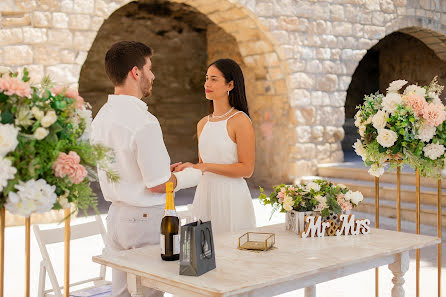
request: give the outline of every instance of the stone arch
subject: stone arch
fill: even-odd
[[[418,26],[402,27],[390,32],[371,47],[358,63],[357,67],[352,75],[352,80],[348,88],[345,106],[346,120],[344,125],[345,135],[342,145],[344,151],[350,151],[353,143],[359,136],[353,124],[354,107],[362,103],[363,95],[378,91],[384,93],[387,85],[393,80],[398,79],[404,79],[409,81],[409,83],[428,84],[435,75],[438,75],[440,84],[445,85],[446,81],[446,35],[438,31]],[[405,17],[403,23],[413,25],[420,23],[420,19]],[[406,71],[402,69],[401,64],[407,65]],[[395,57],[400,57],[398,63],[392,62],[396,60]],[[410,65],[406,63],[409,56],[411,61]],[[367,80],[363,80],[365,72],[367,76]],[[440,27],[431,23],[431,27]],[[410,48],[416,48],[416,52]],[[359,93],[362,93],[359,99]]]
[[[269,185],[293,180],[297,168],[289,158],[289,148],[295,143],[293,132],[289,125],[294,123],[288,96],[289,92],[288,83],[289,70],[284,56],[279,45],[266,28],[253,13],[241,5],[228,0],[218,1],[172,0],[169,2],[189,5],[204,15],[217,26],[235,39],[242,61],[252,74],[252,92],[248,96],[251,116],[256,134],[256,169],[252,180],[256,183]],[[106,19],[116,11],[133,1],[122,1],[119,5],[114,2],[108,3],[96,0],[95,12],[102,20]],[[103,22],[97,21],[97,31],[92,33],[84,40],[82,46],[85,51],[90,49]]]

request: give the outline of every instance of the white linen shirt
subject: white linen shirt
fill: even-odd
[[[106,174],[103,170],[98,170],[100,186],[105,199],[114,203],[142,207],[147,207],[165,203],[165,195],[151,192],[148,188],[162,184],[168,181],[171,175],[170,168],[170,158],[164,143],[161,128],[156,117],[149,112],[145,103],[136,97],[124,95],[109,95],[107,103],[101,108],[92,123],[92,129],[90,141],[93,144],[102,144],[113,149],[115,156],[115,161],[112,168],[119,173],[120,179],[118,183],[110,183],[107,179]]]

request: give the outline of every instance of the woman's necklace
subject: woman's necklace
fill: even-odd
[[[229,111],[222,115],[217,116],[212,113],[212,118],[216,119],[220,119],[225,117],[231,112],[235,109],[234,108],[233,106]]]

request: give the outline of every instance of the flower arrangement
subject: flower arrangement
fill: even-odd
[[[110,149],[100,145],[90,145],[88,141],[91,121],[91,112],[90,107],[75,90],[63,87],[54,87],[47,76],[38,87],[30,84],[29,74],[25,68],[22,78],[18,78],[18,73],[0,73],[0,208],[4,207],[12,213],[28,217],[33,213],[70,207],[70,203],[74,204],[76,210],[85,210],[92,206],[96,211],[97,199],[90,186],[91,181],[97,180],[96,170],[98,166],[106,171],[110,181],[118,181],[119,176],[109,168],[114,157]]]
[[[285,185],[283,184],[273,187],[273,192],[268,196],[264,193],[264,189],[260,188],[260,193],[259,200],[265,205],[272,205],[273,209],[273,213],[278,210],[285,212],[293,210],[300,212],[311,211],[319,211],[323,217],[329,216],[330,212],[337,214],[348,211],[357,206],[363,199],[362,193],[358,191],[354,192],[348,189],[345,185],[341,184],[336,185],[326,180],[319,179],[308,183],[299,185]]]
[[[439,177],[445,165],[446,125],[446,112],[445,107],[439,97],[444,87],[438,85],[436,76],[428,86],[422,87],[414,85],[408,85],[402,93],[399,92],[408,81],[402,80],[393,81],[388,88],[385,96],[379,92],[365,96],[365,101],[362,106],[356,107],[359,109],[355,117],[355,125],[358,129],[361,137],[353,146],[357,154],[361,156],[366,166],[371,166],[369,173],[374,176],[378,177],[382,175],[388,163],[392,168],[406,163],[413,168],[417,168],[425,176]]]

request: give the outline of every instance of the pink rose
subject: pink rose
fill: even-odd
[[[84,99],[81,97],[76,89],[68,88],[58,86],[60,87],[55,87],[51,89],[52,93],[56,95],[62,95],[73,100],[74,102],[73,104],[75,108],[80,109],[84,106]]]
[[[5,93],[5,94],[9,96],[15,94],[22,97],[30,97],[32,92],[31,87],[29,83],[26,83],[19,79],[10,77],[6,77],[4,78],[0,78],[0,91]]]
[[[87,175],[88,174],[87,170],[83,166],[79,164],[78,167],[77,165],[73,174],[69,176],[70,180],[75,184],[78,184],[82,182]]]
[[[446,117],[446,114],[443,106],[438,104],[430,103],[424,107],[423,113],[423,117],[426,121],[428,125],[435,127],[439,126],[441,124],[445,121]]]
[[[425,107],[427,104],[427,102],[424,97],[418,96],[414,94],[410,94],[404,97],[404,98],[407,104],[411,107],[415,114],[419,117],[423,116],[423,111]]]
[[[71,181],[75,184],[79,183],[87,176],[87,172],[85,168],[79,164],[80,160],[79,156],[76,152],[70,151],[68,155],[62,152],[60,152],[58,157],[54,163],[53,162],[52,168],[56,177],[63,178],[67,175]]]
[[[342,211],[347,211],[352,209],[352,204],[344,199],[344,194],[340,194],[338,195],[337,196],[337,201],[340,206]]]

